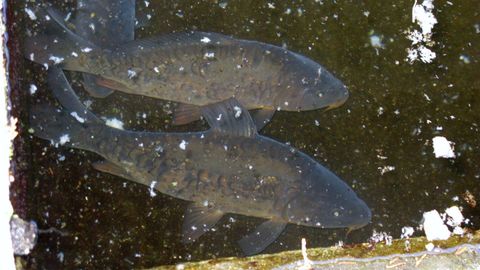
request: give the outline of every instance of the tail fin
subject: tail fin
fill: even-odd
[[[83,124],[70,115],[65,111],[58,110],[51,106],[46,104],[38,105],[31,108],[30,113],[30,124],[34,135],[43,139],[51,141],[55,146],[63,145],[86,150],[91,150],[93,147],[89,141],[91,130],[87,125]]]
[[[41,11],[45,18],[46,28],[44,32],[26,38],[25,42],[24,51],[25,57],[35,62],[46,66],[53,65],[60,65],[63,69],[87,72],[80,62],[88,54],[99,49],[96,45],[83,39],[70,30],[64,23],[62,16],[57,13],[54,9],[48,7]]]
[[[104,125],[103,121],[98,118],[84,106],[69,84],[62,70],[53,66],[48,73],[48,83],[53,92],[65,110],[58,110],[49,105],[38,105],[32,108],[30,112],[30,122],[36,136],[50,141],[56,145],[64,145],[87,150],[92,150],[91,134],[97,133],[96,127]]]

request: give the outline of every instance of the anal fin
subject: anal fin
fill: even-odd
[[[275,240],[281,233],[284,229],[287,223],[269,220],[265,222],[260,225],[251,233],[245,236],[240,240],[238,242],[245,255],[250,256],[261,252]]]
[[[176,125],[182,125],[187,124],[194,121],[199,120],[202,112],[202,107],[200,106],[189,104],[183,103],[179,103],[175,109],[174,108],[173,117],[173,124]]]
[[[185,215],[182,229],[183,235],[182,243],[189,243],[194,241],[203,234],[211,229],[218,221],[222,217],[224,213],[221,211],[214,208],[210,208],[192,203],[187,209]]]
[[[264,109],[259,109],[252,112],[251,113],[252,119],[254,122],[257,128],[257,130],[260,130],[270,122],[276,110],[273,108],[262,108]]]

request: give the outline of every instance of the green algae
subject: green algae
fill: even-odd
[[[325,261],[335,259],[350,259],[371,258],[373,262],[375,259],[384,260],[387,255],[393,258],[397,255],[420,253],[426,250],[426,245],[430,243],[434,244],[436,248],[444,249],[457,247],[454,257],[466,251],[466,247],[461,244],[480,244],[480,230],[471,234],[464,236],[453,236],[444,241],[429,241],[424,237],[419,237],[407,239],[401,239],[393,240],[391,244],[379,243],[365,243],[347,247],[340,247],[318,248],[307,249],[308,258],[312,261]],[[199,262],[149,268],[149,270],[186,269],[198,270],[217,269],[270,269],[282,266],[303,260],[302,250],[297,250],[270,254],[265,254],[243,258],[238,258],[234,257],[203,261]],[[345,260],[343,264],[355,263],[355,260]],[[389,265],[395,266],[395,261]],[[423,253],[417,257],[422,257]],[[406,248],[407,244],[409,248]]]

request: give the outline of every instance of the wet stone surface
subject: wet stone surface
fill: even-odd
[[[343,106],[326,112],[277,112],[273,120],[261,133],[291,145],[312,156],[346,181],[371,208],[373,215],[371,224],[346,236],[346,230],[324,230],[290,225],[265,252],[269,253],[299,248],[301,237],[307,238],[310,247],[329,246],[341,241],[355,243],[368,241],[374,230],[386,232],[398,239],[403,226],[419,226],[423,213],[436,208],[441,212],[453,205],[461,206],[465,217],[471,220],[470,227],[479,228],[479,205],[472,203],[480,194],[479,90],[480,24],[476,1],[448,2],[434,2],[434,14],[438,21],[433,31],[431,48],[437,55],[431,64],[406,61],[407,50],[411,45],[405,32],[419,27],[411,21],[412,1],[397,1],[393,4],[376,1],[357,2],[311,1],[288,3],[281,1],[184,1],[175,4],[162,1],[143,1],[137,3],[137,16],[144,26],[136,30],[136,38],[192,29],[222,33],[284,46],[309,57],[325,66],[344,82],[350,90],[350,98]],[[46,74],[42,68],[23,59],[21,54],[22,42],[26,32],[34,23],[26,12],[24,1],[10,1],[9,19],[10,79],[13,115],[20,118],[19,129],[20,134],[15,143],[16,179],[27,188],[14,189],[17,209],[28,220],[35,220],[40,229],[54,228],[61,232],[40,234],[35,248],[27,259],[30,268],[120,268],[145,267],[229,256],[242,256],[236,242],[263,220],[237,215],[226,215],[217,223],[216,231],[205,234],[195,244],[181,244],[181,223],[187,203],[158,193],[152,197],[148,188],[129,181],[93,170],[91,163],[102,159],[95,154],[60,147],[55,149],[47,142],[33,137],[28,131],[28,108],[31,104],[55,102],[45,84]],[[148,98],[116,93],[103,100],[89,97],[76,82],[80,77],[72,75],[74,85],[82,99],[92,101],[92,111],[101,116],[114,117],[123,120],[126,129],[158,131],[188,131],[208,128],[205,123],[199,122],[186,126],[172,127],[170,114],[173,104]],[[443,136],[454,143],[455,159],[434,158],[432,139],[436,136]],[[75,2],[54,1],[61,10],[73,10]],[[36,85],[37,91],[31,95],[31,84]]]

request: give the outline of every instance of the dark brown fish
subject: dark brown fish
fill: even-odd
[[[49,107],[34,107],[31,113],[31,122],[36,136],[49,140],[56,145],[62,145],[94,152],[105,158],[104,162],[93,164],[96,169],[119,176],[156,189],[165,194],[192,202],[186,213],[183,228],[185,242],[193,241],[214,226],[225,213],[234,213],[268,219],[253,232],[239,241],[244,252],[249,255],[260,252],[277,238],[288,223],[324,228],[334,228],[345,227],[356,228],[366,225],[371,219],[370,210],[348,185],[326,168],[305,154],[287,145],[258,134],[250,115],[234,98],[202,109],[203,116],[211,127],[208,131],[186,133],[136,132],[115,129],[107,126],[84,108],[74,95],[60,69],[52,68],[49,74],[50,86],[68,111],[59,111]]]
[[[239,39],[217,33],[199,32],[174,33],[142,40],[137,40],[113,49],[105,48],[81,38],[63,25],[63,19],[50,9],[48,11],[52,20],[46,21],[48,31],[26,39],[25,54],[28,59],[44,65],[56,65],[64,69],[90,73],[102,77],[96,82],[102,86],[128,93],[175,101],[181,103],[173,118],[178,125],[199,119],[203,107],[224,100],[234,97],[248,109],[257,109],[254,116],[256,123],[261,127],[268,121],[276,110],[299,111],[340,106],[348,97],[348,91],[344,84],[318,63],[304,56],[277,46],[256,41]]]

